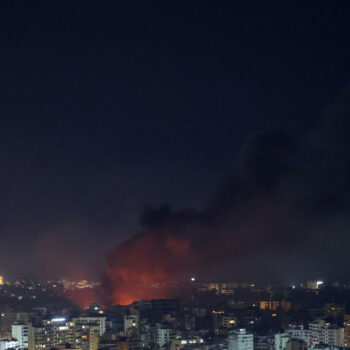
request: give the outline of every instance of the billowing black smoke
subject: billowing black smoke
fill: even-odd
[[[307,146],[300,146],[292,136],[278,131],[271,131],[253,136],[244,148],[238,165],[231,175],[224,179],[216,192],[200,210],[188,209],[172,213],[170,206],[146,207],[141,216],[142,231],[127,241],[114,248],[108,255],[104,286],[109,290],[112,302],[126,304],[140,298],[163,297],[176,293],[170,286],[172,281],[185,279],[192,275],[205,279],[237,279],[244,280],[257,279],[291,281],[295,279],[324,277],[335,278],[349,278],[350,274],[345,267],[350,261],[348,252],[350,225],[349,209],[350,181],[350,93],[345,93],[327,110],[315,132],[311,135]]]

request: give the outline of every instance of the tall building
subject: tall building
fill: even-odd
[[[29,324],[28,329],[28,350],[38,350],[44,348],[55,348],[60,347],[66,344],[69,344],[74,347],[77,347],[83,350],[98,350],[99,338],[104,328],[103,320],[100,318],[93,320],[90,317],[87,321],[86,317],[81,317],[68,322],[63,318],[57,318],[50,320],[45,320],[39,325],[35,325]]]
[[[323,344],[340,347],[343,346],[344,328],[341,328],[333,324],[327,323],[324,320],[320,319],[313,322],[309,323],[310,339],[312,347],[319,344]]]
[[[171,339],[170,334],[171,336],[171,329],[167,327],[157,324],[156,331],[156,342],[159,347],[161,347],[169,343]]]
[[[124,317],[124,332],[125,336],[135,335],[138,334],[139,328],[139,315],[129,315]]]
[[[48,320],[43,321],[41,325],[36,325],[28,324],[28,350],[35,350],[45,348],[49,348],[61,346],[65,344],[73,344],[72,334],[71,330],[63,318]]]
[[[79,323],[71,323],[71,334],[72,344],[77,347],[83,350],[97,350],[99,342],[99,329],[98,325],[93,325],[91,324],[87,325]]]
[[[0,339],[0,350],[15,349],[19,348],[18,347],[18,343],[17,340],[10,340],[6,338],[2,338],[4,339]]]
[[[230,332],[230,333],[228,337],[228,350],[253,350],[254,348],[254,343],[253,334],[247,333],[245,329],[240,329]]]
[[[301,340],[306,342],[309,347],[311,343],[310,335],[310,331],[306,329],[305,330],[303,325],[290,325],[286,332],[290,337],[292,339],[296,339]]]
[[[213,310],[212,313],[212,317],[213,327],[216,331],[217,330],[222,327],[222,319],[224,316],[224,311],[222,310]]]
[[[343,343],[344,347],[350,347],[350,315],[344,315],[344,332]]]
[[[98,326],[98,331],[100,336],[101,336],[105,333],[106,329],[106,317],[104,316],[80,316],[82,317],[74,318],[73,317],[72,322],[82,324],[80,325],[93,326]]]
[[[28,325],[24,324],[19,324],[17,325],[12,325],[12,330],[11,332],[12,338],[16,339],[18,341],[18,345],[19,349],[23,349],[28,348]]]
[[[274,335],[274,341],[275,345],[274,346],[275,350],[286,350],[286,344],[290,339],[290,335],[287,333],[278,333]]]

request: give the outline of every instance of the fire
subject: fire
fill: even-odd
[[[108,266],[105,277],[104,287],[111,290],[111,303],[125,305],[140,299],[161,298],[169,295],[169,287],[168,283],[176,279],[183,270],[182,264],[187,260],[191,247],[189,240],[182,238],[178,238],[172,235],[164,236],[158,233],[152,232],[134,238],[120,245],[110,252],[107,260]]]
[[[183,287],[182,281],[189,281],[193,274],[200,275],[205,274],[229,263],[234,264],[247,254],[255,251],[256,247],[260,249],[270,249],[272,243],[279,247],[283,245],[284,239],[272,238],[267,235],[270,231],[271,223],[279,227],[279,221],[284,222],[288,219],[288,211],[281,205],[277,208],[273,208],[266,202],[257,202],[251,207],[260,209],[254,211],[254,221],[250,215],[238,210],[234,217],[228,210],[227,216],[220,216],[220,220],[208,220],[206,216],[191,216],[185,215],[181,221],[178,216],[174,214],[174,220],[180,221],[182,225],[174,224],[171,217],[162,227],[139,234],[124,242],[110,251],[107,257],[107,268],[102,286],[109,296],[111,305],[120,304],[128,304],[141,299],[149,299],[178,297]],[[264,233],[259,235],[259,231]]]

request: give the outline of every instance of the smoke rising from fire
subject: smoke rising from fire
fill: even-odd
[[[257,271],[266,270],[261,277],[280,275],[284,264],[292,268],[286,274],[292,277],[308,274],[327,273],[326,263],[319,258],[319,246],[314,240],[327,244],[328,255],[343,263],[346,255],[338,239],[332,240],[334,233],[333,227],[337,224],[337,234],[348,242],[349,238],[341,233],[350,227],[350,221],[345,219],[349,202],[349,191],[348,179],[350,166],[348,133],[350,129],[348,99],[349,94],[345,94],[326,113],[320,126],[311,138],[309,150],[311,161],[305,155],[292,137],[282,132],[272,131],[254,136],[245,146],[237,169],[223,181],[220,187],[201,210],[187,209],[173,213],[168,205],[158,207],[150,206],[145,209],[140,219],[143,228],[138,234],[109,251],[103,287],[109,292],[111,304],[128,304],[136,300],[174,296],[179,292],[174,283],[188,280],[192,274],[204,279],[233,278],[248,279],[257,276]],[[316,260],[319,266],[307,268],[305,264],[307,258]]]

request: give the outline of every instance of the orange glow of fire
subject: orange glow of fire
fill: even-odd
[[[105,277],[107,286],[110,290],[112,304],[117,304],[126,305],[138,300],[143,299],[162,298],[169,295],[169,287],[166,283],[175,278],[183,269],[182,265],[184,264],[190,255],[191,247],[190,241],[183,238],[170,235],[159,236],[155,234],[150,233],[129,241],[125,244],[120,245],[111,252],[108,258],[108,266]]]

